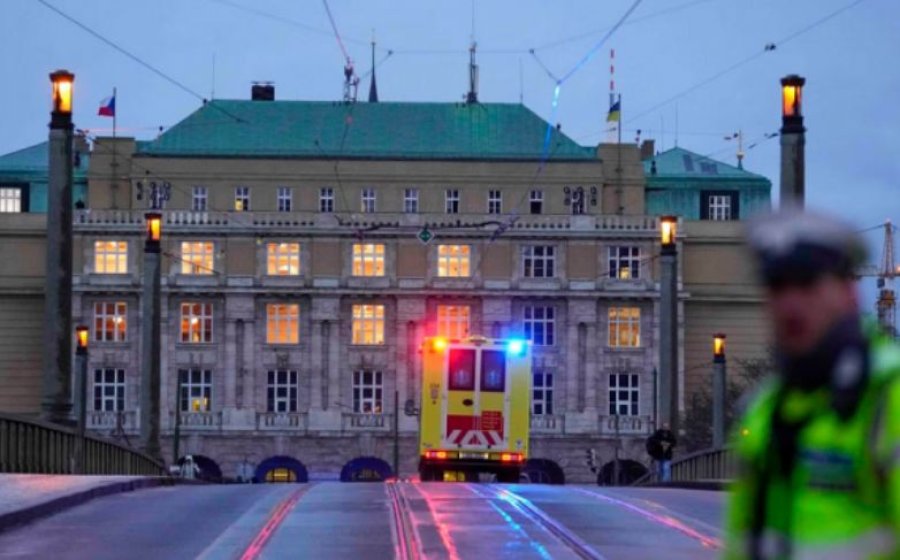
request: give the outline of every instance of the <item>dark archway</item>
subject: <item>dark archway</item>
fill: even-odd
[[[393,473],[392,469],[389,464],[380,458],[372,457],[358,457],[345,464],[341,471],[340,478],[341,482],[380,482],[392,477]]]
[[[308,482],[308,473],[305,465],[295,458],[288,456],[273,456],[262,461],[257,467],[254,476],[254,482],[287,483],[295,482],[300,483],[304,483]]]
[[[222,482],[222,471],[218,464],[212,459],[203,455],[196,455],[192,454],[191,456],[199,472],[197,478],[213,482]],[[181,467],[185,460],[185,455],[178,460],[176,464]]]
[[[558,463],[549,459],[536,458],[527,460],[522,471],[522,476],[526,478],[529,483],[537,483],[559,485],[565,484],[565,475],[563,470]]]
[[[615,461],[611,461],[603,465],[598,474],[598,484],[602,486],[623,485],[630,485],[648,472],[647,466],[637,461],[626,459],[619,459],[619,479],[617,483],[614,479],[615,477]]]

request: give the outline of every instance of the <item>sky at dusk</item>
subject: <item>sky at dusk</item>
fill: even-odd
[[[348,51],[362,74],[370,69],[370,40],[375,30],[378,86],[382,101],[460,101],[467,88],[468,47],[473,30],[478,43],[482,102],[523,102],[545,119],[551,119],[554,82],[540,64],[559,77],[577,68],[562,85],[555,120],[569,136],[588,146],[604,138],[609,82],[609,48],[616,49],[616,82],[623,99],[624,141],[634,141],[636,128],[664,148],[678,145],[734,164],[735,145],[722,138],[741,129],[749,145],[780,128],[780,77],[794,72],[806,77],[807,191],[809,205],[844,215],[862,229],[891,218],[900,220],[900,69],[900,3],[889,0],[642,0],[624,25],[583,65],[576,65],[631,6],[635,0],[559,0],[475,1],[471,1],[330,0],[330,8]],[[247,99],[252,80],[275,81],[277,99],[340,100],[344,60],[321,0],[46,0],[204,97]],[[45,140],[50,102],[48,72],[61,67],[76,73],[75,126],[107,135],[112,120],[96,116],[99,101],[118,87],[119,134],[152,139],[158,126],[172,126],[202,103],[34,0],[0,0],[0,154]],[[779,145],[777,137],[748,149],[744,167],[771,178],[777,198]],[[853,6],[816,27],[808,28],[832,12]],[[880,259],[879,233],[869,237]],[[743,61],[747,61],[705,85],[695,87]],[[764,52],[766,43],[776,43],[776,50]],[[369,91],[366,77],[360,94]]]

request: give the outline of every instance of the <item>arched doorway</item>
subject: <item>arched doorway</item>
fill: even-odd
[[[281,483],[303,483],[308,482],[308,473],[305,465],[293,457],[285,456],[273,456],[263,461],[257,466],[254,477],[254,482]]]
[[[554,460],[537,458],[527,460],[521,474],[528,482],[533,483],[561,485],[565,484],[565,477],[563,469]]]
[[[358,457],[345,464],[341,471],[340,478],[341,482],[380,482],[392,477],[393,473],[392,469],[389,464],[380,458],[372,457]]]
[[[222,482],[222,471],[218,464],[212,459],[203,455],[192,455],[191,456],[198,471],[196,477],[200,479],[212,482]],[[180,468],[185,461],[186,455],[178,459],[177,464]]]
[[[598,474],[598,484],[602,486],[623,485],[630,485],[648,472],[647,466],[637,461],[626,459],[619,459],[619,480],[615,482],[615,461],[611,461],[603,465]]]

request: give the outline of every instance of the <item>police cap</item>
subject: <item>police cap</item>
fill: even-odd
[[[747,240],[750,248],[757,258],[763,282],[770,287],[778,287],[786,285],[807,285],[824,276],[829,275],[845,278],[853,278],[858,267],[865,262],[867,252],[863,240],[852,226],[839,219],[809,211],[783,210],[757,216],[750,220],[747,227]]]

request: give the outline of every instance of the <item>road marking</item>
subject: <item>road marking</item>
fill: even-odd
[[[507,503],[522,515],[555,537],[579,557],[586,560],[605,560],[605,557],[565,526],[553,518],[529,500],[505,488],[499,489],[489,486],[483,486],[493,496],[485,496],[473,485],[467,487],[477,495],[484,497],[495,497]]]
[[[450,560],[460,560],[460,557],[452,538],[449,533],[447,525],[440,520],[432,503],[432,498],[425,493],[421,488],[422,484],[413,480],[410,484],[419,494],[423,499],[429,511],[429,513],[441,539],[443,546],[447,553]]]
[[[285,499],[280,502],[271,512],[266,522],[239,558],[242,560],[255,560],[259,557],[268,541],[286,517],[305,493],[309,490],[310,486],[304,485],[293,492]]]
[[[651,521],[665,526],[671,528],[699,541],[704,547],[715,549],[721,549],[723,546],[722,541],[718,538],[706,535],[689,526],[684,522],[676,518],[668,508],[662,507],[671,514],[669,515],[660,515],[626,501],[602,494],[581,488],[572,488],[572,490],[615,505],[622,507],[640,515]],[[699,524],[707,525],[706,523],[691,519]]]

